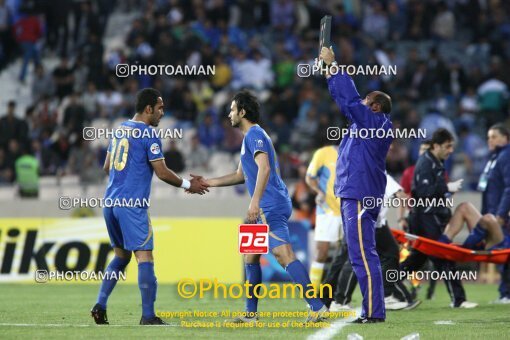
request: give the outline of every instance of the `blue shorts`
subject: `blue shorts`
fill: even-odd
[[[288,226],[288,219],[290,218],[292,211],[292,206],[291,203],[277,206],[273,206],[269,208],[260,209],[260,216],[258,220],[259,224],[269,224],[269,250],[271,251],[275,248],[282,245],[290,243],[290,238]]]
[[[153,250],[153,232],[148,210],[144,208],[110,207],[102,209],[105,218],[106,224],[112,247],[122,248],[129,251],[148,250]]]

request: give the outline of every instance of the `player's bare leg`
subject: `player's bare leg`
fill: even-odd
[[[494,215],[488,214],[482,216],[478,210],[470,202],[462,202],[456,209],[451,219],[444,232],[444,236],[450,241],[460,232],[465,221],[470,232],[470,234],[463,245],[468,248],[472,248],[481,241],[485,240],[486,242],[485,248],[489,249],[503,241],[504,237],[502,229]],[[442,238],[440,240],[444,241],[446,239]]]
[[[124,270],[129,263],[132,255],[130,251],[117,247],[113,248],[115,256],[113,260],[109,264],[105,272],[110,274],[106,277],[105,277],[101,285],[97,301],[91,311],[91,314],[96,324],[101,325],[105,325],[109,324],[107,316],[106,307],[107,301],[109,296],[113,290],[118,280],[119,273],[124,271]]]
[[[463,202],[456,208],[452,217],[450,221],[445,229],[444,233],[451,241],[462,229],[465,222],[469,229],[469,231],[473,230],[480,219],[482,217],[480,213],[474,206],[474,205],[468,202]]]
[[[316,252],[315,261],[322,263],[326,263],[330,246],[330,242],[320,241],[316,241]]]
[[[154,303],[156,298],[157,288],[157,282],[154,270],[154,260],[152,250],[140,250],[134,252],[138,263],[138,284],[140,289],[142,300],[142,317],[140,321],[140,325],[166,325],[165,322],[155,315],[154,308]]]
[[[138,263],[145,262],[154,262],[152,251],[136,251],[135,254],[136,259]]]
[[[500,243],[504,240],[504,235],[501,227],[496,218],[493,214],[485,214],[481,219],[479,223],[485,228],[487,229],[488,233],[486,240],[486,249],[489,249],[496,245]]]

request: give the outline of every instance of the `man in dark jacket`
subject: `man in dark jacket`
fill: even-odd
[[[328,88],[331,96],[338,106],[342,114],[350,121],[349,136],[344,136],[340,145],[336,169],[335,195],[340,198],[340,207],[342,216],[345,239],[347,240],[349,258],[359,283],[363,297],[361,317],[354,322],[359,323],[365,323],[384,322],[385,318],[385,309],[383,283],[380,260],[376,252],[375,225],[381,207],[364,204],[368,200],[374,200],[383,199],[386,185],[386,156],[393,138],[386,133],[392,130],[392,123],[389,117],[391,110],[391,98],[385,93],[378,91],[371,92],[363,100],[359,95],[353,81],[350,76],[342,72],[337,72],[333,76],[327,75]],[[328,66],[337,67],[332,49],[323,48],[320,57]],[[365,138],[361,137],[361,130],[381,130],[383,137]]]
[[[409,218],[409,224],[411,233],[437,241],[441,236],[451,217],[451,212],[446,201],[452,194],[460,190],[462,184],[462,180],[446,183],[444,172],[443,162],[454,152],[454,136],[447,130],[441,127],[433,135],[431,141],[431,148],[421,155],[416,164],[412,186],[412,197],[417,200],[421,199],[432,203],[435,198],[435,204],[413,206]],[[451,307],[474,308],[478,304],[466,301],[465,292],[460,279],[454,279],[451,274],[456,270],[454,262],[431,257],[435,270],[441,272],[441,276],[446,276],[445,281],[448,292],[452,300]],[[429,257],[413,248],[410,255],[401,265],[401,269],[409,273],[420,269]]]
[[[465,222],[471,232],[462,246],[471,249],[493,249],[510,248],[510,225],[509,220],[510,200],[510,131],[502,124],[495,124],[488,131],[488,144],[491,155],[479,180],[478,190],[482,192],[482,208],[480,213],[470,202],[464,202],[459,205],[444,233],[439,240],[448,244],[461,230]],[[499,288],[500,296],[498,303],[510,303],[510,263],[501,266],[502,281]]]

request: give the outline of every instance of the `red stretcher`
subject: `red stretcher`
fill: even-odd
[[[432,256],[457,262],[487,262],[499,264],[504,264],[510,260],[510,249],[496,250],[473,250],[465,248],[452,244],[446,244],[423,237],[407,233],[401,230],[391,229],[392,232],[396,240],[400,243],[404,243],[408,242],[412,247],[425,254]]]

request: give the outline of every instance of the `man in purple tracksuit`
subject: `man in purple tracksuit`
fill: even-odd
[[[370,92],[364,100],[359,95],[351,77],[339,71],[326,76],[330,93],[344,115],[350,122],[348,135],[344,136],[340,145],[336,170],[335,193],[340,199],[340,203],[344,232],[348,246],[349,258],[360,285],[363,298],[361,317],[353,322],[358,323],[367,323],[384,322],[385,316],[383,282],[380,261],[376,251],[375,236],[375,226],[380,209],[372,203],[383,198],[386,186],[385,161],[392,139],[388,132],[393,127],[389,117],[391,109],[391,98],[385,93],[378,91]],[[336,63],[332,49],[322,48],[320,58],[330,67],[335,67]],[[369,133],[377,129],[377,137]]]

